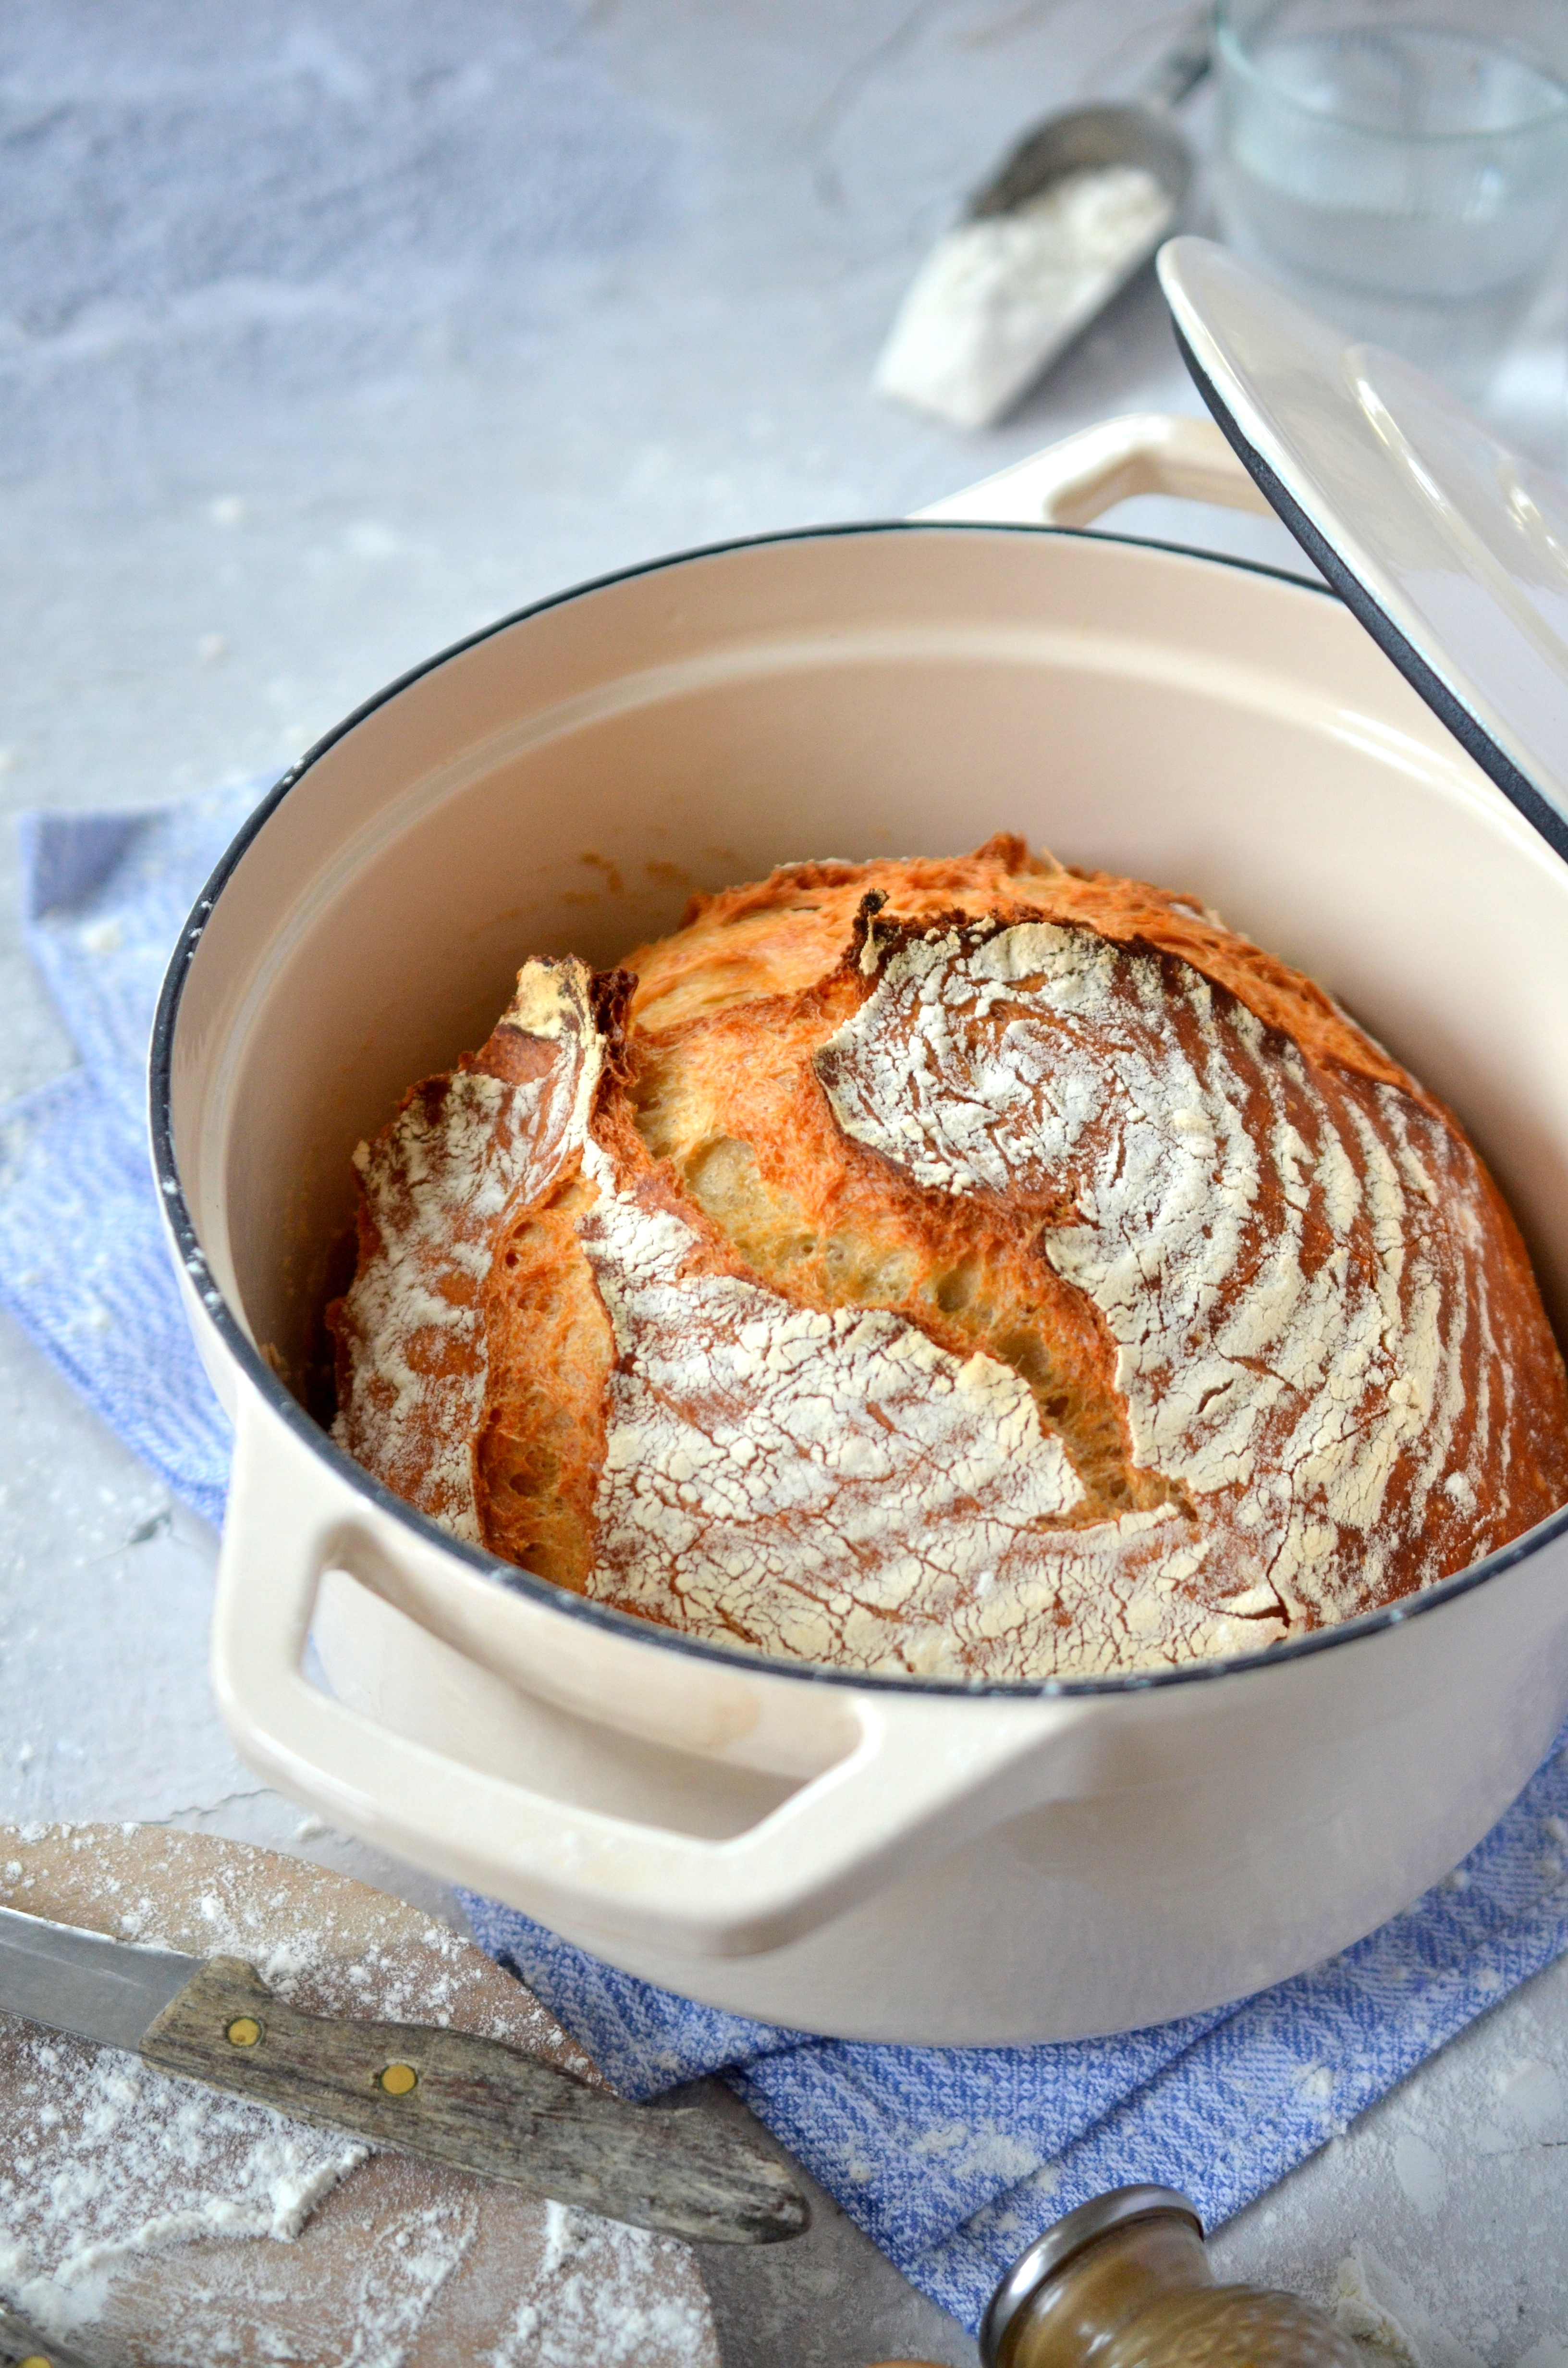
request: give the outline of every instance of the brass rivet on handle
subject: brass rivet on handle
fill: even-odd
[[[405,2063],[394,2062],[384,2068],[378,2077],[379,2084],[384,2092],[394,2097],[405,2096],[415,2089],[417,2083],[417,2073],[413,2066]]]
[[[263,2037],[263,2025],[256,2019],[249,2016],[241,2016],[230,2021],[226,2028],[225,2035],[231,2044],[244,2048],[255,2047]]]

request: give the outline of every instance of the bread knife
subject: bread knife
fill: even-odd
[[[96,2043],[133,2052],[158,2069],[395,2150],[425,2157],[625,2222],[701,2243],[761,2244],[794,2237],[809,2226],[809,2203],[774,2157],[697,2107],[655,2110],[625,2102],[502,2042],[448,2027],[341,2019],[303,2013],[275,1996],[250,1964],[233,1957],[199,1958],[131,1943],[0,1907],[0,2010]]]

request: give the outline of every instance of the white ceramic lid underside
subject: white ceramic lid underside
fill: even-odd
[[[1568,856],[1568,491],[1510,450],[1425,374],[1383,349],[1354,343],[1214,243],[1187,236],[1168,242],[1158,259],[1162,282],[1191,372],[1221,427],[1287,525],[1408,678],[1486,771],[1562,855]]]

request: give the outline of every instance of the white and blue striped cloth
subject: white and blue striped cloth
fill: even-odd
[[[1105,2186],[1142,2179],[1182,2187],[1213,2225],[1267,2187],[1506,1992],[1568,1949],[1568,1737],[1463,1867],[1404,1914],[1344,1954],[1256,1998],[1154,2030],[1076,2044],[949,2050],[825,2041],[714,2012],[614,1971],[516,1912],[478,1897],[468,1902],[478,1937],[542,1998],[627,2094],[641,2098],[698,2075],[720,2070],[904,2272],[971,2328],[1006,2262],[1052,2217]],[[28,937],[82,1056],[77,1070],[0,1110],[0,1299],[104,1417],[187,1502],[216,1522],[223,1501],[229,1436],[189,1341],[163,1243],[144,1146],[144,1050],[164,962],[203,879],[257,794],[256,783],[153,812],[36,816],[24,825]]]

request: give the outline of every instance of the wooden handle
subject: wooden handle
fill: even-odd
[[[800,2235],[809,2223],[809,2207],[780,2163],[698,2108],[650,2111],[595,2089],[503,2043],[453,2029],[321,2018],[300,2012],[275,1998],[252,1967],[237,1959],[215,1958],[201,1969],[142,2035],[140,2053],[156,2066],[312,2122],[354,2132],[377,2145],[440,2160],[605,2215],[697,2241],[764,2244]]]

